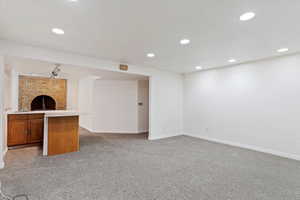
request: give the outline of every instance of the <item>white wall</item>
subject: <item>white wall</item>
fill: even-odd
[[[12,71],[8,69],[5,69],[4,78],[4,86],[5,90],[4,101],[4,109],[6,110],[10,110],[12,106],[12,76]]]
[[[148,80],[106,80],[97,80],[89,78],[85,78],[80,81],[79,86],[80,90],[79,99],[79,110],[81,114],[80,125],[85,128],[93,132],[104,133],[138,133],[147,132],[149,128],[149,87]],[[138,102],[143,102],[142,106],[138,106]]]
[[[137,80],[99,80],[95,82],[94,97],[94,106],[95,116],[94,131],[97,132],[108,133],[106,132],[119,133],[138,133],[137,126],[138,122],[137,109]]]
[[[138,117],[137,115],[138,121],[138,132],[142,133],[143,132],[148,132],[149,130],[149,80],[140,80],[137,82],[138,90],[137,95],[138,95],[137,99],[138,103],[141,103],[141,105],[138,105]]]
[[[84,78],[79,81],[78,90],[78,109],[80,113],[80,126],[87,129],[92,132],[95,130],[93,130],[94,122],[94,108],[93,110],[94,104],[94,97],[93,93],[94,89],[95,79],[88,78]]]
[[[149,67],[129,65],[129,69],[126,73],[141,74],[139,75],[151,76],[150,87],[150,130],[149,139],[155,139],[169,137],[182,134],[182,75]],[[6,55],[34,59],[56,63],[67,64],[108,70],[113,71],[120,71],[118,67],[120,63],[84,56],[78,55],[66,52],[23,45],[16,43],[3,40],[0,40],[0,55]]]
[[[67,81],[67,110],[78,110],[78,90],[79,90],[78,86],[79,84],[79,80],[72,78],[68,78]]]
[[[4,115],[5,117],[4,102],[4,95],[5,97],[4,90],[4,57],[0,55],[0,114],[1,112],[0,119],[0,135],[1,133],[0,142],[0,151],[1,149],[0,156],[0,168],[2,168],[4,167],[3,154],[5,150],[4,148],[5,136],[5,120]]]
[[[165,72],[161,72],[151,77],[150,82],[150,120],[149,129],[151,134],[151,138],[154,139],[169,137],[182,134],[182,97],[182,90],[183,92],[182,83],[182,75],[174,75],[170,73]]]
[[[18,105],[19,89],[19,75],[17,71],[13,69],[11,69],[11,89],[10,87],[11,91],[11,110],[13,111],[17,111],[18,109]]]
[[[300,55],[293,55],[295,56],[284,57],[241,65],[234,67],[212,70],[186,75],[184,82],[184,133],[203,138],[267,152],[296,159],[300,159],[300,80]]]
[[[4,102],[3,104],[4,108],[4,112],[11,110],[14,102],[12,99],[12,95],[13,79],[13,70],[7,69],[5,69],[4,77],[4,81],[3,86],[4,84]],[[5,154],[7,150],[7,122],[6,124],[7,119],[7,115],[4,115],[3,118],[4,120],[3,125],[4,129],[3,146],[3,150]]]

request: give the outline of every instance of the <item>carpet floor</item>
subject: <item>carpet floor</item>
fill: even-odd
[[[9,150],[6,156],[6,168],[0,171],[0,178],[4,193],[11,195],[26,194],[30,200],[300,200],[300,162],[257,152],[214,143],[186,136],[180,136],[166,139],[151,141],[146,141],[146,135],[129,135],[95,134],[82,130],[80,141],[80,152],[50,157],[42,157],[41,149],[34,147],[23,149]]]

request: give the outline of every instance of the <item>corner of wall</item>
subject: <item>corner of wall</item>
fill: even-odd
[[[4,150],[3,148],[5,136],[5,128],[4,126],[5,122],[4,115],[5,117],[4,104],[4,67],[4,57],[0,55],[0,150],[1,148],[0,156],[1,154],[0,163],[0,168],[4,168]]]
[[[0,161],[0,169],[2,169],[6,166],[5,165],[4,161]]]
[[[83,125],[85,124],[80,124],[80,127],[89,131],[90,132],[94,133],[97,131],[94,130],[92,130],[94,129],[87,126]]]
[[[2,158],[1,160],[0,158],[0,169],[3,169],[5,166],[4,158],[8,150],[8,149],[6,146],[3,151]]]
[[[4,158],[8,150],[8,147],[6,146],[3,151],[3,156]]]

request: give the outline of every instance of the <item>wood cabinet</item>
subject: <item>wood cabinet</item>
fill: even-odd
[[[11,114],[9,115],[8,116],[8,146],[26,145],[27,144],[39,143],[43,141],[44,121],[44,114]]]
[[[28,143],[36,143],[41,142],[43,141],[44,123],[44,117],[43,113],[42,115],[35,114],[37,115],[29,115],[28,124],[28,132],[29,130],[28,139]]]
[[[28,122],[27,115],[9,115],[8,118],[8,146],[13,146],[18,145],[27,144],[28,132]]]
[[[77,116],[66,116],[62,117],[50,117],[48,120],[48,155],[55,155],[79,151],[79,117]]]

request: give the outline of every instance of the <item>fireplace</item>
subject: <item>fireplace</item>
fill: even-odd
[[[21,75],[19,78],[19,95],[18,100],[19,104],[18,111],[45,110],[43,109],[51,110],[67,110],[67,80],[63,79],[54,79],[43,77],[29,76],[25,76]],[[49,97],[38,97],[43,95]]]
[[[55,100],[51,97],[46,95],[42,95],[35,97],[31,103],[31,111],[44,110],[56,110],[56,104]]]

